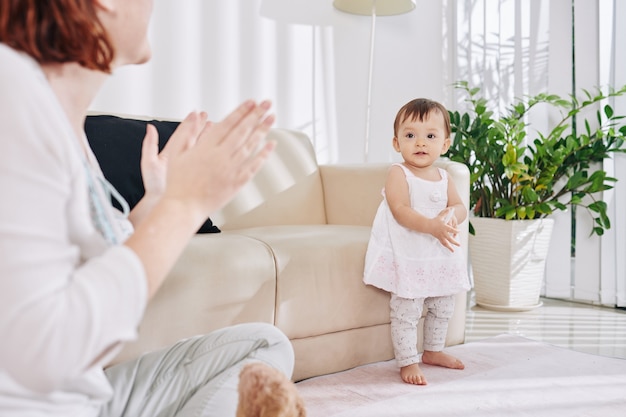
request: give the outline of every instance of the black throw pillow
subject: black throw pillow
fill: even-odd
[[[146,125],[149,123],[155,126],[159,134],[159,150],[163,149],[168,140],[179,124],[178,122],[153,120],[145,121],[125,118],[109,115],[93,115],[86,118],[85,131],[91,147],[100,165],[105,177],[127,201],[131,209],[136,205],[143,196],[145,192],[143,185],[140,166],[142,142],[146,132]],[[198,233],[219,233],[220,229],[212,223],[210,218],[199,228]],[[120,210],[121,206],[113,199],[112,203]]]

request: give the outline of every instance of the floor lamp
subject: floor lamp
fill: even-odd
[[[341,11],[354,14],[372,16],[370,43],[369,72],[368,77],[366,118],[364,157],[364,161],[368,162],[370,134],[371,98],[371,90],[372,84],[376,18],[378,16],[386,16],[402,14],[409,12],[415,8],[415,0],[334,0],[333,4],[335,8]]]

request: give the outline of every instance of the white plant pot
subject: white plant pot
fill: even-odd
[[[470,219],[476,234],[469,236],[469,250],[474,282],[474,289],[477,305],[485,308],[504,311],[523,311],[532,309],[541,305],[539,299],[545,272],[545,262],[548,251],[554,220],[545,218],[532,220],[508,220],[476,217]]]

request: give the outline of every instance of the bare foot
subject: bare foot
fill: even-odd
[[[464,369],[465,367],[461,361],[455,357],[442,352],[430,351],[424,351],[422,357],[422,362],[426,364],[444,367],[454,369]]]
[[[401,372],[400,370],[402,380],[407,383],[411,384],[420,385],[427,385],[426,379],[420,368],[418,363],[415,363],[401,368]]]

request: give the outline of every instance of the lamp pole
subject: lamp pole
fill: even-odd
[[[334,7],[344,12],[361,15],[371,15],[370,49],[368,78],[366,112],[366,117],[364,147],[364,161],[368,163],[369,157],[370,124],[371,118],[371,100],[374,58],[376,21],[377,15],[386,16],[408,13],[415,8],[415,0],[386,0],[380,3],[379,8],[377,8],[377,0],[333,0]]]
[[[369,67],[367,93],[366,116],[364,151],[364,162],[368,162],[369,156],[370,127],[371,117],[371,101],[373,72],[373,68],[375,44],[376,14],[376,0],[372,0],[372,14],[371,23],[370,44]]]

